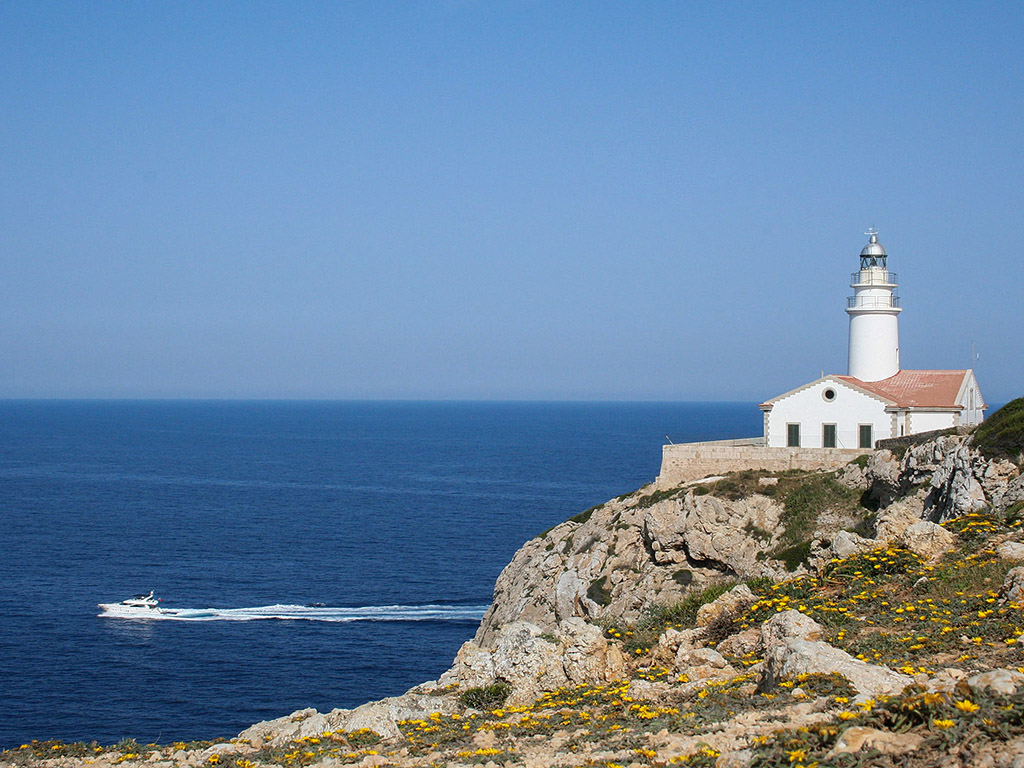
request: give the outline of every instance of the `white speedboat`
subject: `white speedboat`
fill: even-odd
[[[158,616],[176,613],[176,611],[167,611],[159,607],[160,600],[154,597],[154,590],[146,594],[139,594],[118,603],[110,604],[98,604],[104,615],[121,618],[154,618]]]

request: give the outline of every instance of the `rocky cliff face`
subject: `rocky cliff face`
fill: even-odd
[[[784,495],[773,491],[783,486],[799,493],[801,477],[788,474],[750,473],[751,492],[738,498],[735,483],[704,480],[665,490],[647,487],[605,503],[525,543],[497,580],[493,601],[473,641],[480,647],[492,647],[502,626],[524,620],[550,632],[568,618],[633,622],[651,604],[671,604],[714,583],[729,579],[746,580],[764,575],[776,580],[791,573],[779,555],[787,525]],[[935,523],[990,507],[1000,511],[1024,500],[1024,477],[1011,461],[987,461],[969,445],[966,436],[948,436],[910,448],[901,458],[886,450],[871,453],[864,468],[855,463],[835,474],[844,485],[864,494],[864,502],[878,509],[875,537],[847,531],[869,515],[869,509],[827,508],[818,509],[806,543],[813,556],[807,559],[807,568],[885,543],[898,542],[931,555],[945,545],[933,526],[918,526],[907,536],[907,529],[919,522]]]
[[[492,646],[501,628],[515,621],[528,621],[549,632],[562,621],[576,616],[595,622],[607,617],[633,622],[648,604],[678,602],[686,593],[727,577],[778,576],[783,572],[778,562],[757,559],[777,541],[782,509],[778,503],[760,494],[736,501],[694,494],[693,485],[659,493],[648,487],[602,505],[527,542],[500,575],[495,587],[494,600],[474,638],[479,646]]]

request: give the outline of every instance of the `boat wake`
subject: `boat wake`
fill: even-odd
[[[349,607],[338,607],[279,604],[264,606],[241,608],[168,609],[160,608],[142,612],[126,607],[122,610],[119,604],[105,605],[100,617],[146,620],[203,621],[295,620],[329,622],[390,621],[412,622],[416,621],[479,622],[488,606],[422,605],[404,605]]]

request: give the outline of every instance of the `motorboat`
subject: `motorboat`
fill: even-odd
[[[167,611],[159,607],[160,599],[154,597],[154,590],[146,594],[137,594],[118,603],[97,605],[104,612],[100,615],[105,615],[122,618],[153,618],[171,613],[176,613],[176,611]]]

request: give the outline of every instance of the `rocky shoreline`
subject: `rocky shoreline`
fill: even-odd
[[[0,753],[0,766],[192,766],[516,766],[821,766],[884,765],[1024,768],[1024,614],[1024,482],[1019,457],[986,457],[968,435],[952,434],[907,447],[902,454],[879,449],[835,472],[740,472],[661,490],[648,486],[587,511],[524,544],[496,582],[494,600],[473,640],[464,644],[448,672],[397,697],[328,713],[304,710],[253,726],[225,742],[103,746],[39,741]]]

